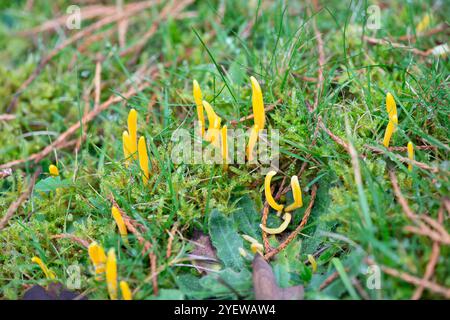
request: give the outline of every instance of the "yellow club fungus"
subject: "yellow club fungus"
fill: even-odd
[[[56,166],[52,164],[49,167],[49,171],[50,175],[55,177],[58,176],[59,176],[59,171],[57,167],[58,166]]]
[[[131,154],[131,144],[130,137],[128,131],[125,130],[122,135],[122,136],[123,151],[125,160],[125,164],[128,168],[129,162],[129,158]]]
[[[200,121],[201,131],[201,135],[203,138],[205,131],[205,120],[203,108],[202,97],[202,93],[199,85],[197,81],[195,79],[193,82],[193,94],[195,103],[197,108],[197,114],[199,123]]]
[[[292,211],[303,206],[302,195],[301,190],[297,176],[292,176],[291,179],[291,187],[293,195],[294,201],[293,203],[285,208],[285,211]]]
[[[126,240],[127,232],[127,228],[125,224],[124,220],[121,214],[119,209],[115,206],[113,206],[111,210],[112,214],[113,217],[118,227],[119,232],[122,237]]]
[[[282,224],[277,228],[270,228],[266,227],[261,224],[260,226],[263,230],[265,232],[269,234],[278,234],[284,231],[288,226],[291,220],[292,216],[291,214],[286,212],[283,218],[284,220]]]
[[[276,203],[276,202],[272,195],[271,188],[270,184],[273,176],[276,175],[276,171],[275,171],[271,170],[273,171],[268,172],[265,178],[265,192],[266,200],[271,207],[275,210],[279,212],[283,209],[284,206],[280,204]]]
[[[117,265],[116,256],[114,252],[114,249],[110,249],[108,252],[106,264],[106,279],[108,292],[111,300],[117,300],[117,293],[118,289],[117,278]]]
[[[255,124],[252,128],[250,134],[249,140],[247,148],[247,156],[248,162],[252,162],[254,159],[254,150],[256,145],[257,139],[258,141],[259,128],[257,124]]]
[[[95,272],[97,276],[102,274],[105,272],[105,268],[107,259],[104,249],[96,242],[94,241],[89,245],[88,249],[88,253],[92,263],[94,266]]]
[[[31,261],[34,263],[38,264],[41,269],[44,273],[47,279],[48,279],[52,280],[56,278],[56,276],[54,272],[48,268],[45,264],[40,258],[35,256],[36,257],[32,257]]]
[[[395,114],[389,121],[388,125],[387,125],[383,141],[383,145],[387,148],[389,147],[389,144],[393,133],[394,133],[396,125],[398,122],[397,117]]]
[[[119,283],[122,295],[123,300],[132,300],[132,294],[128,284],[126,281],[120,281],[120,283]]]
[[[397,109],[396,105],[395,100],[391,93],[387,93],[386,98],[386,108],[389,116],[389,120],[390,120],[397,121],[398,118]],[[395,120],[394,120],[394,116],[395,116]],[[397,122],[394,123],[397,124]]]
[[[317,271],[317,263],[313,255],[309,254],[308,254],[307,258],[311,265],[313,273]]]
[[[263,99],[262,92],[259,84],[257,80],[252,76],[250,77],[252,89],[252,103],[254,119],[254,124],[257,125],[260,130],[264,130],[265,120],[265,115]]]
[[[149,173],[149,160],[145,139],[142,135],[139,139],[138,146],[139,164],[142,171],[143,177],[143,181],[144,185],[148,185]]]
[[[410,140],[407,145],[408,158],[411,160],[414,160],[414,149],[413,144]],[[410,163],[408,165],[408,170],[411,171],[413,170],[413,165],[414,164]]]
[[[128,116],[128,121],[129,145],[129,150],[131,155],[133,155],[134,159],[137,159],[136,150],[137,152],[137,121],[138,115],[136,110],[135,109],[131,109]]]
[[[221,132],[221,146],[222,152],[223,166],[224,170],[227,170],[228,168],[228,142],[227,131],[227,127],[226,125],[222,127]]]

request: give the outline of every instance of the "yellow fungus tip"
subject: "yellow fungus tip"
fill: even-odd
[[[272,170],[267,173],[264,184],[266,200],[271,207],[275,210],[277,211],[281,211],[282,210],[284,206],[280,204],[276,203],[276,202],[272,195],[271,188],[270,184],[271,184],[272,177],[276,175],[276,171]]]
[[[288,226],[291,220],[292,216],[290,213],[285,213],[284,218],[284,222],[277,228],[270,228],[266,227],[261,224],[260,226],[263,231],[269,234],[278,234],[284,231]]]
[[[59,176],[59,171],[57,167],[58,166],[56,166],[53,164],[52,163],[49,167],[49,171],[50,175],[55,177],[58,176]]]

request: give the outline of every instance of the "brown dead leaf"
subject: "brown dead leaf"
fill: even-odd
[[[194,230],[193,236],[191,240],[195,245],[194,249],[189,256],[192,260],[193,265],[195,265],[197,270],[201,273],[208,273],[210,269],[216,270],[220,268],[220,264],[219,263],[216,255],[216,251],[212,245],[210,237],[202,232],[198,230]]]
[[[304,296],[304,287],[300,285],[287,288],[280,288],[276,282],[274,274],[272,269],[268,262],[259,254],[256,254],[252,263],[253,271],[253,281],[255,296],[255,300],[303,300]]]

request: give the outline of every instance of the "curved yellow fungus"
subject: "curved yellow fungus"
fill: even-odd
[[[119,283],[122,294],[122,296],[123,300],[132,300],[132,294],[128,284],[126,281],[120,281],[120,283]]]
[[[129,147],[130,155],[131,153],[136,160],[137,158],[136,152],[137,150],[137,121],[138,115],[136,110],[135,109],[131,109],[129,113],[127,122],[128,122],[129,143]]]
[[[89,245],[88,249],[88,253],[93,265],[95,269],[95,273],[98,275],[103,274],[105,271],[105,266],[107,258],[103,248],[96,242],[94,241]]]
[[[383,141],[383,145],[387,148],[389,147],[390,140],[394,131],[395,131],[395,127],[398,122],[397,117],[398,116],[394,115],[387,125]]]
[[[254,118],[254,124],[258,126],[260,130],[264,130],[265,120],[265,114],[263,100],[262,92],[259,84],[257,80],[252,76],[250,77],[252,89],[252,103]]]
[[[32,257],[31,261],[34,263],[38,264],[41,269],[44,273],[46,277],[46,278],[51,280],[56,278],[56,276],[54,272],[48,268],[45,264],[40,258],[35,256],[36,257]]]
[[[414,149],[413,144],[410,140],[407,145],[408,158],[411,160],[414,160]],[[410,163],[408,165],[408,170],[411,171],[413,170],[413,165],[414,164]]]
[[[126,237],[127,235],[127,228],[124,221],[119,209],[117,207],[113,206],[111,210],[112,214],[113,217],[118,227],[120,235],[123,237]]]
[[[123,151],[125,160],[125,164],[128,168],[129,162],[129,158],[131,154],[130,148],[131,150],[130,143],[130,137],[128,131],[125,130],[122,135]]]
[[[256,243],[252,243],[251,246],[251,250],[253,254],[254,252],[254,254],[258,252],[261,254],[263,254],[264,250],[264,248],[262,244],[257,242]]]
[[[265,193],[266,199],[268,203],[273,209],[277,211],[281,211],[282,210],[284,206],[280,204],[277,204],[275,200],[272,195],[270,184],[271,184],[271,180],[274,175],[276,175],[276,171],[272,170],[266,175],[264,185],[265,183]]]
[[[114,254],[114,249],[110,249],[108,252],[106,264],[106,279],[108,291],[111,300],[117,300],[117,263],[115,253]]]
[[[291,179],[291,187],[293,195],[294,201],[293,203],[285,208],[285,211],[292,211],[303,206],[301,189],[299,184],[298,177],[296,176],[292,176]]]
[[[199,85],[197,81],[193,79],[193,93],[194,99],[197,109],[197,114],[201,127],[201,135],[203,138],[205,131],[205,120],[203,108],[202,97],[202,93]]]
[[[395,124],[397,124],[397,122],[396,122],[398,118],[397,110],[395,100],[392,94],[391,93],[387,93],[386,98],[386,108],[389,116],[389,120],[393,120],[393,119],[395,115]]]
[[[264,232],[265,232],[269,234],[278,234],[284,231],[288,226],[291,220],[292,216],[290,213],[285,213],[284,218],[284,222],[277,228],[270,228],[266,227],[261,224],[260,226]]]
[[[142,135],[139,139],[138,146],[139,164],[142,171],[143,177],[143,181],[144,185],[148,185],[149,173],[149,159],[146,146],[145,138]]]
[[[227,131],[227,127],[226,125],[222,127],[221,132],[221,147],[223,163],[223,167],[225,171],[228,169],[228,142]]]
[[[251,131],[247,148],[247,157],[249,162],[252,162],[254,159],[254,149],[256,145],[256,143],[258,139],[259,128],[256,124],[252,127]]]

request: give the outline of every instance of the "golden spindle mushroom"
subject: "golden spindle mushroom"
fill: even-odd
[[[276,175],[276,171],[272,170],[273,171],[268,172],[265,178],[265,180],[264,184],[266,200],[271,207],[275,210],[279,212],[281,212],[282,211],[284,206],[280,204],[276,203],[275,199],[273,198],[271,190],[271,185],[270,187],[272,177]]]
[[[199,85],[197,81],[195,79],[193,82],[193,94],[195,103],[197,108],[197,112],[198,120],[200,124],[201,128],[200,132],[202,137],[204,136],[205,132],[205,120],[203,108],[202,97],[202,93]]]
[[[94,266],[95,272],[97,276],[98,277],[105,272],[105,269],[107,258],[104,250],[98,243],[94,241],[89,245],[88,249],[88,253],[92,263]]]
[[[137,153],[136,155],[137,149],[137,121],[138,115],[136,110],[135,109],[131,109],[129,113],[127,122],[128,122],[129,143],[129,151],[131,155],[133,155],[133,159],[137,159]]]
[[[292,176],[291,179],[291,187],[293,195],[294,201],[292,204],[285,208],[285,211],[292,211],[303,206],[302,195],[301,190],[297,176]]]
[[[247,154],[248,162],[253,162],[254,158],[254,150],[256,145],[257,139],[258,141],[259,128],[257,124],[256,124],[252,127],[251,131],[247,148]]]
[[[250,77],[252,89],[252,103],[254,118],[254,124],[258,126],[259,130],[263,130],[265,125],[265,113],[262,92],[260,86],[257,80],[252,76]]]
[[[52,280],[56,278],[56,276],[54,272],[48,268],[45,264],[39,257],[35,256],[31,259],[32,262],[38,264],[41,269],[44,273],[47,279]]]
[[[110,249],[108,252],[106,264],[106,279],[108,291],[111,300],[117,300],[117,293],[118,289],[117,278],[117,263],[115,254],[114,249]]]
[[[149,159],[146,146],[145,138],[142,135],[139,139],[138,146],[139,164],[142,171],[144,185],[148,185],[149,173]]]
[[[383,145],[387,148],[389,147],[390,141],[393,134],[394,133],[396,124],[398,123],[397,116],[394,115],[390,120],[386,128],[386,129],[383,141]]]
[[[221,132],[221,145],[222,151],[223,167],[225,171],[228,169],[228,142],[227,131],[227,127],[226,125],[222,127]]]
[[[288,226],[291,220],[292,216],[290,213],[286,212],[283,218],[284,220],[282,224],[277,228],[270,228],[266,227],[261,224],[260,225],[263,231],[269,234],[278,234],[284,231]]]
[[[132,293],[127,282],[125,281],[120,281],[119,285],[121,290],[123,300],[132,300]]]
[[[410,140],[407,145],[408,158],[411,160],[414,160],[414,149],[413,144]],[[414,164],[410,163],[408,165],[408,170],[411,171],[413,170],[413,165]]]
[[[118,227],[119,232],[125,242],[127,242],[127,228],[125,224],[124,220],[121,214],[119,209],[115,206],[113,206],[111,210],[112,214],[113,217]]]

